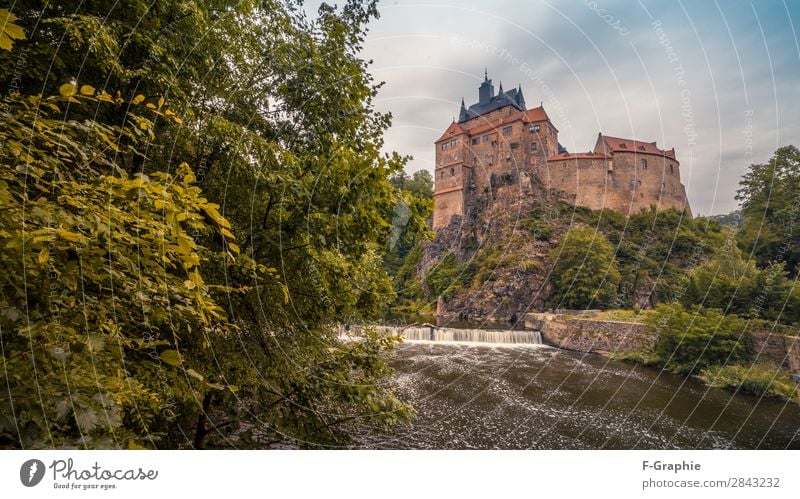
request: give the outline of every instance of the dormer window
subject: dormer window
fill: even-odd
[[[619,147],[622,148],[627,148],[627,145],[625,143],[621,143]]]
[[[640,144],[639,149],[639,150],[643,151],[645,150],[644,146],[641,146]]]

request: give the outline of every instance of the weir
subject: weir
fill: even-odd
[[[379,325],[373,326],[377,331],[389,335],[400,336],[409,341],[460,342],[490,343],[499,344],[542,344],[542,334],[538,331],[468,329],[439,327],[425,324],[426,325],[396,326],[383,326]],[[365,326],[351,326],[350,333],[355,332]],[[339,334],[349,334],[342,330]]]

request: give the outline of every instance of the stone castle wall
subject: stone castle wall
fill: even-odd
[[[648,210],[654,205],[659,211],[672,208],[678,210],[689,209],[684,188],[680,181],[678,161],[667,157],[629,152],[615,152],[613,159],[601,158],[569,158],[548,161],[547,167],[540,170],[540,177],[551,192],[579,206],[585,206],[595,210],[607,208],[628,215]],[[645,166],[641,160],[647,161]]]
[[[491,204],[504,196],[541,196],[541,192],[531,188],[534,181],[555,199],[560,199],[596,210],[606,208],[628,215],[655,208],[684,210],[691,215],[684,187],[680,179],[680,166],[672,151],[662,151],[650,143],[635,142],[636,147],[645,152],[615,148],[611,151],[600,133],[592,153],[559,155],[558,132],[542,108],[521,112],[509,105],[458,124],[454,123],[436,144],[436,159],[433,228],[439,229],[457,220],[462,221],[476,199],[482,197]]]

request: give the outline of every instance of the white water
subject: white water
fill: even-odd
[[[379,332],[391,335],[400,336],[409,341],[459,342],[476,343],[515,344],[542,344],[542,337],[540,331],[498,330],[439,328],[430,326],[412,326],[406,327],[384,326],[372,326]],[[364,326],[352,326],[350,330],[356,331]]]

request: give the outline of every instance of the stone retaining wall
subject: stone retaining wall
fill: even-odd
[[[777,365],[794,372],[800,372],[800,337],[794,336],[788,336],[777,333],[772,333],[768,331],[752,331],[754,353],[757,361],[769,363]]]
[[[541,330],[544,342],[565,349],[587,352],[602,352],[617,353],[644,348],[653,344],[655,337],[647,332],[646,324],[615,321],[584,319],[565,319],[555,314],[526,314],[526,327]]]
[[[653,345],[655,341],[655,336],[647,332],[647,326],[641,323],[588,319],[566,318],[562,315],[551,313],[530,313],[525,316],[526,327],[541,331],[544,342],[560,348],[585,352],[617,353],[640,349]],[[757,361],[776,365],[795,373],[800,372],[800,337],[790,336],[763,330],[751,331],[753,340],[754,354]]]

